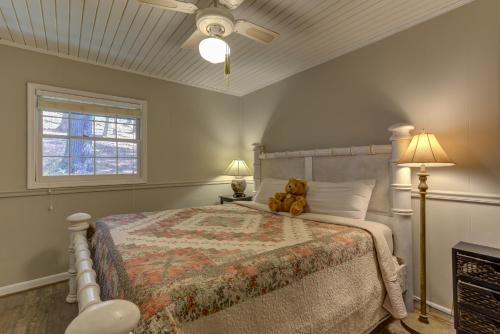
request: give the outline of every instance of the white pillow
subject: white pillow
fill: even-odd
[[[308,212],[315,213],[329,214],[337,216],[360,219],[365,219],[372,192],[375,185],[376,180],[356,180],[358,181],[342,182],[338,183],[309,181],[306,199],[308,204]]]
[[[275,192],[285,192],[285,187],[289,180],[265,178],[261,183],[258,191],[254,198],[254,201],[260,203],[267,205],[270,197],[274,197]]]

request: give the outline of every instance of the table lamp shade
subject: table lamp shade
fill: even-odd
[[[242,177],[240,176],[250,176],[251,172],[244,160],[233,160],[227,168],[224,173],[225,175]]]
[[[438,141],[434,134],[430,134],[423,132],[413,137],[405,153],[398,162],[399,166],[414,167],[421,167],[419,166],[433,167],[450,166],[454,165]]]

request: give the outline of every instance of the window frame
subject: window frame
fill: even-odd
[[[70,89],[29,82],[27,86],[27,144],[27,189],[34,189],[68,187],[101,186],[112,185],[121,185],[147,183],[147,101],[135,99],[102,94],[85,91]],[[40,118],[41,113],[38,110],[37,104],[38,98],[36,93],[40,90],[56,94],[76,95],[87,99],[104,100],[119,103],[139,104],[141,108],[141,115],[139,119],[139,130],[137,164],[137,174],[125,175],[127,174],[115,175],[86,175],[78,176],[74,175],[62,176],[42,176],[42,140],[43,136]]]

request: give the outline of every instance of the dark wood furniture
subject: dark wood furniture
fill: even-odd
[[[500,334],[500,249],[493,248],[462,242],[453,247],[452,254],[453,267],[454,319],[454,324],[458,334]]]
[[[243,197],[233,197],[233,195],[219,195],[220,203],[221,204],[223,204],[225,202],[244,201],[252,201],[253,196],[249,195],[247,195]]]

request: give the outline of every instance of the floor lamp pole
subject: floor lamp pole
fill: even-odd
[[[419,183],[418,187],[420,195],[420,312],[418,320],[421,322],[428,324],[429,322],[427,314],[426,293],[426,197],[428,188],[427,181],[428,174],[424,165],[422,165],[419,172],[417,174],[419,177]]]
[[[449,332],[445,325],[438,321],[429,321],[427,312],[426,295],[426,199],[428,187],[427,182],[427,177],[429,176],[424,165],[423,164],[417,174],[419,177],[419,183],[418,188],[420,196],[420,278],[420,309],[418,313],[414,312],[409,313],[407,317],[401,321],[403,326],[412,333],[423,334],[444,334]]]
[[[442,334],[449,333],[449,330],[444,323],[436,319],[429,320],[427,309],[426,268],[426,200],[428,188],[427,182],[428,174],[426,168],[431,167],[450,166],[454,165],[436,139],[435,135],[426,133],[423,129],[421,134],[413,136],[405,154],[399,159],[398,164],[404,167],[421,167],[417,174],[419,178],[418,190],[420,195],[420,264],[419,268],[420,280],[420,309],[409,312],[407,316],[401,320],[402,325],[412,333],[427,334]]]

